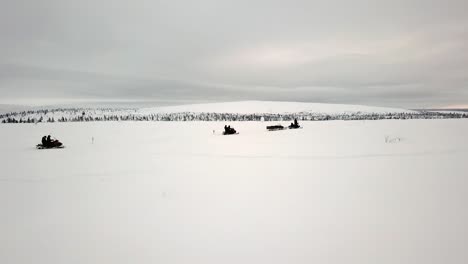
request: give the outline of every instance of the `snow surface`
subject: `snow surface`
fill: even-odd
[[[119,122],[16,124],[0,126],[1,147],[0,204],[0,263],[113,263],[274,263],[409,263],[467,263],[468,259],[468,176],[468,139],[468,122],[464,120],[384,120],[380,121],[352,121],[302,122],[304,129],[266,132],[267,122],[231,122],[241,134],[232,136],[220,136],[223,122]],[[67,148],[59,150],[38,150],[34,148],[42,136],[51,133],[62,141]]]
[[[12,112],[21,111],[29,110],[33,107],[26,106],[16,105],[3,104],[0,104],[0,114],[8,113]]]
[[[427,112],[432,112],[446,114],[463,114],[468,112],[468,110],[431,110]]]
[[[198,104],[149,108],[144,108],[139,111],[143,114],[158,113],[179,113],[184,112],[203,113],[237,113],[241,114],[262,113],[270,113],[275,114],[308,112],[316,113],[333,114],[356,113],[414,113],[417,111],[395,108],[388,108],[367,106],[357,105],[337,104],[307,103],[293,102],[261,101],[243,101],[239,102],[230,102],[218,103]]]

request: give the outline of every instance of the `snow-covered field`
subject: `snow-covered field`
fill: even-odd
[[[53,264],[58,263],[269,263],[390,263],[468,263],[468,121],[459,120],[414,120],[303,122],[304,129],[267,132],[264,127],[270,123],[255,122],[231,123],[241,134],[232,136],[220,136],[223,122],[106,122],[84,123],[15,124],[0,126],[0,136],[3,141],[0,148],[0,263],[10,264],[35,263]],[[59,150],[38,150],[34,148],[42,136],[50,133],[60,139],[67,147]]]
[[[359,105],[337,104],[314,103],[294,102],[260,101],[242,101],[238,102],[229,102],[202,104],[198,104],[174,106],[169,106],[153,108],[144,108],[140,110],[140,114],[163,113],[179,113],[183,112],[204,113],[237,113],[241,114],[262,113],[284,114],[285,113],[318,113],[334,115],[334,114],[355,113],[416,113],[416,111],[409,110],[398,108],[391,108],[368,106]]]

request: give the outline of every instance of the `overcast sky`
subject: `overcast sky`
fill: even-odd
[[[128,0],[0,0],[0,103],[63,102],[70,100],[144,100],[183,102],[250,100],[270,100],[344,103],[406,107],[411,108],[468,105],[468,0],[420,0],[309,1],[209,0],[186,1]]]

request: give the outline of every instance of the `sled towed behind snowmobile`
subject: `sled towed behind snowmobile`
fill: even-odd
[[[287,129],[283,126],[281,125],[272,125],[274,126],[269,126],[265,127],[268,129],[266,130],[273,131],[282,130]]]

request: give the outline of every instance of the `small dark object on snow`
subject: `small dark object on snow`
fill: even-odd
[[[223,136],[224,135],[228,135],[237,134],[236,130],[235,129],[225,125],[224,128]]]
[[[281,130],[285,129],[285,127],[281,125],[272,125],[274,126],[269,126],[265,127],[268,129],[266,130],[272,131]]]
[[[300,128],[300,124],[299,126],[297,119],[294,119],[294,123],[291,123],[289,127],[291,129],[295,129]]]
[[[39,149],[45,149],[60,148],[64,148],[63,144],[59,141],[55,139],[51,139],[51,138],[50,134],[49,136],[43,136],[41,141],[42,143],[37,145],[36,148]]]

